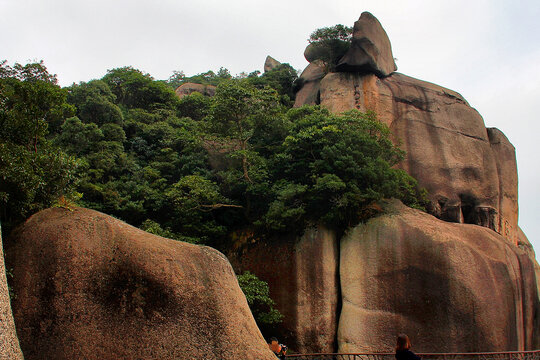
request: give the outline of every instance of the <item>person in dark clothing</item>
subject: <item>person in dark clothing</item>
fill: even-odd
[[[411,344],[411,343],[407,335],[403,334],[399,334],[397,338],[396,354],[395,355],[396,360],[420,360],[421,358],[415,354],[411,351],[410,352]]]

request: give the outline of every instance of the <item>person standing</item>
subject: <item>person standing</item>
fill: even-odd
[[[268,344],[270,349],[278,358],[283,359],[285,358],[286,350],[287,352],[287,348],[284,344],[279,344],[277,338],[273,337],[270,340],[269,344]]]
[[[411,346],[411,342],[406,334],[400,334],[397,338],[396,352],[395,356],[396,360],[421,360],[421,358],[415,354],[410,350]]]

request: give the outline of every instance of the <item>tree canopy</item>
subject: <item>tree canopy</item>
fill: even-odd
[[[314,60],[320,60],[324,65],[326,72],[333,71],[338,61],[347,51],[350,47],[352,35],[352,28],[339,24],[335,26],[320,28],[312,32],[308,41],[310,43],[308,50],[310,53],[310,57]]]
[[[67,91],[58,87],[55,76],[50,75],[42,62],[24,65],[16,64],[11,68],[4,60],[0,65],[0,205],[2,209],[0,219],[8,229],[34,212],[49,206],[60,197],[73,191],[78,163],[75,158],[53,145],[49,138],[56,131],[60,131],[61,125],[66,119],[74,114],[75,108],[66,102]]]

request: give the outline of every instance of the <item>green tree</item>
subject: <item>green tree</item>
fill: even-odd
[[[238,282],[240,287],[244,293],[249,306],[256,321],[260,328],[269,325],[277,324],[281,323],[283,316],[278,310],[274,308],[275,304],[274,300],[270,298],[268,285],[265,281],[261,280],[254,274],[246,270],[243,274],[237,275]]]
[[[128,108],[141,108],[151,110],[158,108],[162,108],[175,109],[179,100],[174,91],[163,82],[155,81],[150,75],[131,67],[124,67],[111,70],[109,70],[102,80],[107,83],[112,92],[116,97],[118,104]]]
[[[62,195],[72,193],[76,177],[77,161],[55,147],[47,137],[49,128],[58,128],[65,118],[73,115],[74,111],[73,107],[66,103],[67,92],[56,85],[56,77],[48,73],[43,62],[24,65],[16,64],[11,68],[4,60],[0,65],[0,203],[2,210],[0,218],[8,227],[15,224],[35,212],[49,206]]]
[[[350,46],[352,35],[352,28],[340,24],[330,27],[319,28],[313,32],[308,40],[310,44],[307,50],[309,52],[309,56],[314,60],[319,60],[323,62],[326,72],[333,71],[340,58],[346,53]]]
[[[265,177],[266,172],[263,160],[253,145],[254,138],[257,134],[259,128],[270,123],[275,123],[274,119],[279,115],[279,105],[276,91],[265,88],[260,90],[243,80],[235,80],[221,83],[211,101],[210,113],[206,120],[210,134],[216,135],[213,141],[220,143],[231,158],[240,159],[241,175],[246,184],[261,180]]]
[[[178,109],[181,116],[186,116],[198,121],[203,119],[208,113],[211,100],[209,96],[205,96],[198,92],[195,92],[191,94],[186,96],[180,99]]]
[[[167,197],[172,205],[172,209],[176,223],[176,228],[178,232],[202,239],[203,242],[207,242],[211,237],[218,237],[225,234],[226,228],[219,224],[216,220],[215,211],[224,208],[241,208],[240,205],[231,204],[231,201],[222,195],[217,184],[199,175],[189,175],[184,177],[174,184],[167,193]]]
[[[325,109],[318,107],[303,107],[288,111],[288,116],[294,125],[284,142],[281,150],[273,159],[274,179],[273,191],[276,199],[270,204],[265,219],[267,226],[276,229],[293,228],[308,222],[323,222],[338,229],[345,229],[356,224],[365,217],[370,215],[369,210],[373,203],[384,198],[397,198],[412,206],[421,206],[422,195],[415,180],[402,170],[393,167],[403,158],[404,153],[390,141],[390,130],[376,119],[373,113],[365,114],[355,110],[338,115],[331,114]]]
[[[94,80],[87,83],[81,83],[77,85],[73,85],[68,88],[68,102],[76,106],[77,111],[77,115],[84,123],[94,123],[99,126],[110,123],[121,125],[123,124],[123,115],[119,107],[115,104],[116,100],[116,96],[112,92],[107,83],[101,80]]]
[[[280,96],[281,103],[286,106],[292,106],[295,95],[295,82],[298,78],[297,71],[288,64],[281,64],[275,68],[258,77],[258,73],[253,73],[247,76],[249,82],[259,88],[267,86],[277,91]]]

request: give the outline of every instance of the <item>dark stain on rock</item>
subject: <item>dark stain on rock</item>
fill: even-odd
[[[99,304],[103,306],[111,316],[131,317],[142,318],[154,321],[164,320],[164,313],[170,316],[172,311],[178,311],[177,306],[174,308],[170,306],[174,295],[170,289],[164,284],[154,278],[143,270],[135,268],[133,264],[117,263],[102,273],[96,275],[94,285],[91,292]]]

